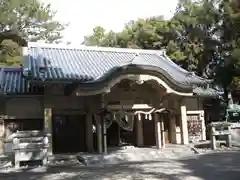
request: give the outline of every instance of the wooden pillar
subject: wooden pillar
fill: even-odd
[[[116,131],[117,135],[117,145],[118,147],[121,143],[121,130],[119,124],[117,124],[117,133]]]
[[[50,108],[44,107],[44,130],[46,134],[47,132],[49,141],[48,155],[52,155],[53,151],[52,150],[52,109]]]
[[[161,134],[162,140],[161,138],[162,144],[162,148],[165,148],[165,143],[166,145],[165,140],[164,127],[164,119],[162,118],[164,118],[162,114],[160,114],[160,120],[161,124],[160,122],[161,126]]]
[[[92,121],[92,114],[90,113],[88,113],[86,117],[86,138],[87,150],[88,152],[92,152],[94,151],[93,144],[93,133],[92,124],[93,126]]]
[[[156,113],[154,115],[154,123],[155,131],[156,147],[157,149],[161,149],[162,147],[162,137],[161,132],[162,134],[161,130],[161,126],[160,115]]]
[[[214,150],[216,150],[217,146],[216,148],[216,138],[215,134],[216,130],[215,132],[215,127],[211,127],[211,148]]]
[[[170,130],[170,142],[174,144],[176,144],[176,121],[175,114],[171,112],[170,114],[169,112],[170,127],[169,126]]]
[[[98,153],[102,153],[102,125],[100,116],[96,115],[95,116],[96,126],[97,140]]]
[[[205,119],[204,111],[203,110],[200,114],[200,119],[202,123],[202,135],[201,140],[205,141],[206,139],[206,132]]]
[[[4,137],[5,131],[4,120],[2,119],[0,119],[0,155],[3,154],[4,154]]]
[[[6,110],[6,97],[1,96],[0,99],[1,102],[0,107],[0,155],[3,154],[4,154],[4,139],[8,137],[6,132],[5,125],[5,119],[4,121],[5,117],[6,113],[5,114]]]
[[[105,114],[101,114],[100,117],[101,128],[102,140],[102,152],[106,154],[107,152],[107,131],[105,122],[104,118]],[[104,95],[104,94],[99,95],[101,96],[100,99],[100,104],[101,110],[105,110]]]
[[[186,106],[182,100],[181,104],[181,108],[180,106],[181,112],[181,143],[186,145],[187,144],[189,143],[188,134],[187,119],[187,113]]]
[[[136,124],[137,138],[137,145],[138,147],[142,147],[144,145],[143,138],[143,130],[142,119],[142,115],[140,114],[139,113],[137,119]]]
[[[103,150],[103,153],[107,154],[107,133],[106,124],[103,117],[101,117],[102,131],[102,143],[103,147],[102,145]]]

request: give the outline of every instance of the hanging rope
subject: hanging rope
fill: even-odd
[[[163,108],[159,109],[153,108],[149,111],[143,111],[127,112],[122,109],[118,111],[112,112],[113,117],[106,117],[106,126],[108,129],[111,125],[113,121],[116,121],[120,127],[127,131],[133,131],[134,125],[134,119],[135,115],[136,115],[140,116],[141,119],[141,114],[144,114],[146,119],[152,120],[152,113],[161,113],[165,111],[169,111],[172,112],[174,111],[169,109]]]
[[[110,119],[106,118],[105,120],[104,118],[105,125],[107,129],[111,126],[113,121]]]
[[[130,116],[130,117],[127,115],[121,116],[121,114],[115,114],[114,116],[114,120],[117,122],[120,127],[127,131],[133,131],[134,123],[134,116]]]
[[[146,114],[144,115],[149,114],[150,114],[154,112],[155,110],[155,108],[153,108],[153,109],[147,112],[143,111],[137,111],[134,113],[135,115],[138,114]]]

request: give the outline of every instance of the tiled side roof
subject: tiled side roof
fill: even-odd
[[[26,80],[22,74],[22,68],[0,68],[0,89],[1,93],[6,94],[15,94],[13,95],[21,94],[37,94],[39,93],[38,88],[33,88],[33,86],[30,86],[29,82]]]
[[[211,88],[206,88],[206,89],[199,87],[193,89],[193,93],[197,96],[203,97],[206,98],[214,98],[221,99],[224,93],[224,92]]]
[[[126,65],[134,64],[137,65],[145,65],[159,68],[164,71],[176,81],[181,84],[192,84],[205,83],[204,79],[188,72],[174,63],[160,51],[136,50],[113,48],[100,48],[84,47],[74,48],[66,46],[64,48],[57,45],[32,44],[30,43],[28,47],[28,55],[25,59],[24,64],[24,73],[31,76],[32,79],[37,80],[41,80],[40,75],[40,70],[41,68],[46,70],[44,77],[45,80],[52,81],[61,81],[78,80],[82,82],[88,82],[97,80],[113,69]]]

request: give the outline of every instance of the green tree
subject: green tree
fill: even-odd
[[[202,34],[195,29],[189,26],[193,23],[189,20],[190,15],[183,15],[183,10],[177,12],[172,20],[168,21],[163,19],[161,16],[157,17],[153,17],[145,19],[141,19],[134,21],[129,22],[122,31],[118,33],[102,31],[101,36],[97,35],[94,28],[94,33],[86,38],[84,44],[86,45],[109,46],[115,47],[130,48],[155,49],[166,49],[167,53],[170,57],[173,60],[179,64],[190,70],[195,71],[203,51],[203,45]],[[195,66],[191,68],[194,64]]]
[[[84,39],[84,43],[85,45],[96,46],[102,46],[102,42],[106,35],[105,33],[105,29],[103,27],[99,26],[95,27],[93,30],[93,34],[89,36],[85,36]]]
[[[27,41],[35,41],[42,40],[46,42],[54,42],[62,38],[61,33],[64,29],[66,25],[59,22],[54,19],[56,12],[52,10],[51,4],[45,4],[38,0],[23,0],[19,1],[13,0],[2,0],[0,4],[0,63],[4,65],[18,65],[21,61],[20,50],[20,46],[26,45]]]
[[[240,86],[238,82],[240,60],[240,4],[238,0],[183,0],[179,0],[176,10],[172,19],[168,20],[164,20],[161,16],[135,20],[128,23],[121,32],[117,33],[111,32],[107,32],[101,27],[101,34],[95,32],[87,38],[95,40],[84,44],[88,45],[107,46],[127,48],[158,49],[165,49],[170,58],[187,70],[196,72],[199,75],[205,75],[206,66],[213,61],[218,61],[216,54],[225,60],[220,67],[214,68],[214,78],[217,83],[221,83],[225,87],[236,86]],[[222,76],[224,71],[227,75]]]
[[[240,10],[239,1],[223,0],[218,2],[218,12],[220,21],[215,26],[215,30],[216,28],[218,32],[218,36],[220,43],[218,48],[218,52],[222,59],[222,63],[218,64],[214,78],[216,82],[222,85],[225,91],[225,97],[229,91],[234,91],[234,89],[238,88],[240,84],[239,78],[240,74],[240,66],[239,68],[240,60],[239,62],[240,56],[240,30],[239,32],[240,26]]]

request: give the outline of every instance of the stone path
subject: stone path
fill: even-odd
[[[106,165],[113,164],[111,165],[116,164],[128,162],[141,162],[154,161],[157,159],[176,159],[182,157],[187,157],[192,156],[195,154],[193,150],[190,147],[181,145],[168,145],[167,147],[162,150],[158,150],[153,148],[136,148],[136,147],[119,150],[117,150],[110,152],[106,155],[82,155],[86,161],[86,162],[89,166],[92,165],[103,165],[108,164]]]
[[[4,169],[0,170],[0,179],[9,180],[81,180],[132,180],[154,180],[158,179],[167,180],[215,180],[213,179],[222,180],[239,180],[240,174],[240,152],[238,151],[211,153],[201,155],[181,156],[179,151],[178,159],[176,153],[169,150],[171,153],[166,152],[164,157],[154,159],[156,160],[151,160],[139,162],[135,162],[121,163],[113,165],[95,166],[86,167],[80,164],[76,161],[72,161],[69,165],[63,164],[57,165],[57,164],[46,167],[28,168],[23,168],[18,170],[10,169]],[[169,158],[172,154],[176,154],[174,158]],[[184,151],[188,149],[183,149]]]

